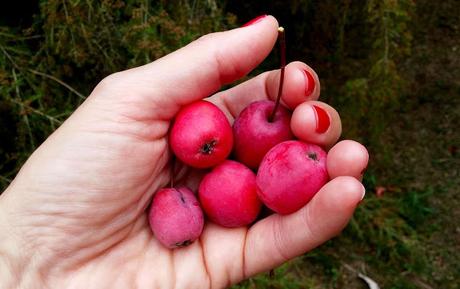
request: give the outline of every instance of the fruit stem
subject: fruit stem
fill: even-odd
[[[279,87],[277,97],[274,108],[271,114],[268,119],[269,122],[273,122],[277,110],[280,104],[281,97],[284,81],[284,77],[286,62],[286,49],[284,27],[279,27],[278,30],[278,40],[280,47],[281,70],[280,74]]]

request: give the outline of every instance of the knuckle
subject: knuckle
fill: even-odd
[[[212,39],[214,39],[216,34],[217,34],[215,31],[214,33],[210,33],[200,36],[197,40],[196,38],[195,43],[200,44],[204,43],[208,43],[212,41]]]
[[[117,90],[123,86],[124,85],[123,78],[123,72],[117,72],[107,76],[100,81],[95,88],[94,91],[100,93],[108,92],[110,91]]]

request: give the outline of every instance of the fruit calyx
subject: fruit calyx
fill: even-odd
[[[210,155],[212,152],[217,143],[217,141],[216,140],[212,140],[210,141],[205,143],[200,149],[200,153],[205,154],[206,154]]]
[[[314,152],[308,152],[307,154],[308,158],[309,158],[314,161],[318,161],[319,160],[317,154]]]
[[[185,247],[191,244],[193,242],[190,240],[186,240],[182,242],[179,242],[175,243],[175,246],[178,247]]]
[[[284,77],[286,62],[286,49],[284,28],[279,26],[278,30],[278,39],[280,47],[280,55],[281,63],[280,68],[281,66],[279,85],[278,92],[276,100],[275,105],[272,112],[268,118],[268,122],[273,122],[275,117],[276,112],[280,104],[284,81]]]

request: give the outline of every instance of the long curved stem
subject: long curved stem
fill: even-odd
[[[284,28],[279,26],[278,30],[278,39],[280,47],[281,70],[280,74],[279,87],[277,97],[274,108],[271,114],[268,119],[269,122],[273,122],[277,110],[280,104],[284,81],[284,77],[286,62],[286,49]]]

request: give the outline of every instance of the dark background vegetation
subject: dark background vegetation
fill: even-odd
[[[153,1],[141,0],[116,1],[43,0],[39,1],[5,1],[0,6],[0,191],[6,188],[30,153],[71,114],[103,77],[113,72],[150,62],[188,43],[205,33],[236,27],[260,14],[273,14],[287,30],[288,60],[301,60],[313,67],[321,78],[321,99],[337,108],[343,120],[343,137],[358,140],[368,147],[371,154],[370,165],[364,179],[368,194],[347,229],[338,237],[319,248],[277,269],[272,277],[262,274],[240,284],[234,288],[367,288],[355,275],[359,271],[377,281],[382,288],[459,288],[460,273],[458,263],[460,259],[459,135],[457,127],[460,123],[460,1],[362,0],[229,1],[211,0]],[[274,52],[253,74],[277,67],[276,47]]]

